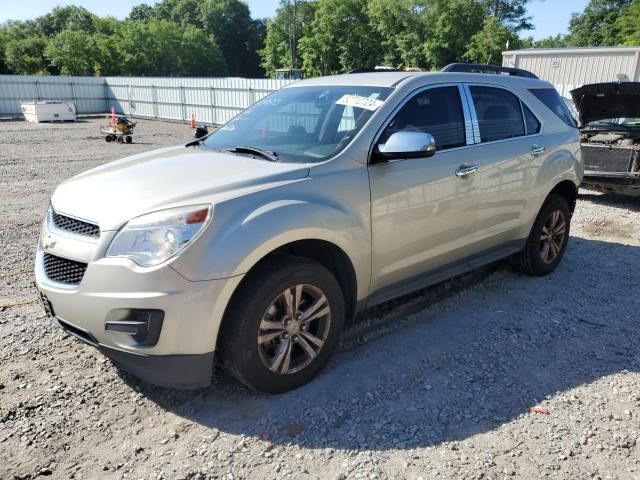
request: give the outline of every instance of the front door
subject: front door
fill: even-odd
[[[372,237],[372,291],[384,297],[384,292],[397,293],[404,283],[409,287],[414,279],[418,283],[423,275],[466,258],[473,243],[473,225],[476,219],[474,171],[464,172],[464,166],[473,164],[473,142],[467,104],[461,87],[454,85],[425,88],[409,98],[385,128],[377,142],[383,145],[391,134],[400,131],[419,131],[431,134],[435,139],[438,150],[431,158],[395,160],[369,165],[371,195]]]

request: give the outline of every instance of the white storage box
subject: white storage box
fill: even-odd
[[[27,121],[37,123],[42,122],[65,121],[76,121],[76,111],[75,104],[70,101],[40,101],[38,102],[28,102],[22,103],[21,108],[25,118]]]

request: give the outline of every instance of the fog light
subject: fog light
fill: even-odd
[[[153,346],[157,344],[161,332],[164,315],[163,310],[151,309],[117,309],[109,312],[105,324],[105,330],[110,332],[126,334],[131,336],[140,346]]]

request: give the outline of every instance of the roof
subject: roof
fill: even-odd
[[[513,55],[515,54],[520,55],[559,54],[590,53],[596,53],[600,54],[609,53],[616,53],[627,52],[634,53],[640,51],[640,46],[629,46],[627,47],[577,47],[555,48],[532,48],[517,50],[510,50],[501,52],[504,55]]]

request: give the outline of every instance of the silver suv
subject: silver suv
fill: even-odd
[[[36,280],[46,310],[69,333],[96,347],[122,368],[151,383],[173,387],[197,387],[209,384],[215,352],[235,377],[253,389],[274,393],[296,388],[316,376],[334,351],[344,325],[360,310],[505,257],[512,257],[518,270],[540,277],[553,271],[562,258],[569,236],[569,225],[583,173],[578,129],[566,119],[565,105],[551,85],[521,71],[469,73],[449,71],[430,73],[410,72],[360,73],[299,81],[268,96],[207,137],[188,144],[145,153],[100,166],[64,182],[54,192],[37,247]]]

